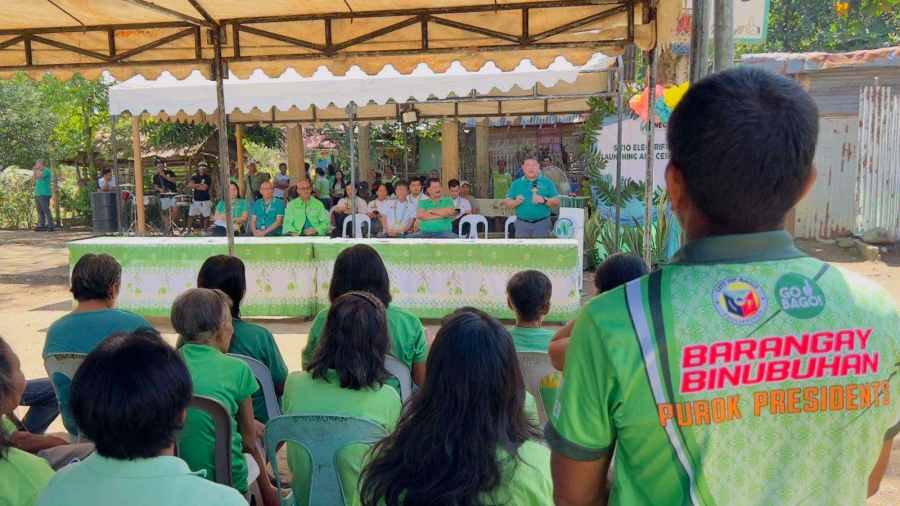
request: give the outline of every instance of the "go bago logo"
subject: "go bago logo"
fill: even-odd
[[[822,312],[825,306],[825,295],[815,281],[797,273],[789,273],[784,275],[776,282],[775,291],[781,309],[789,315],[799,319],[807,319],[815,317]]]
[[[739,325],[749,325],[755,323],[765,314],[767,307],[767,298],[761,287],[753,281],[742,276],[738,276],[724,279],[717,284],[712,295],[713,302],[720,315],[732,323]]]

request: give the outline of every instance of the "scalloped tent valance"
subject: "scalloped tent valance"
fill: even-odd
[[[445,72],[454,61],[473,72],[491,61],[502,71],[511,71],[527,58],[541,70],[561,55],[576,65],[584,65],[598,50],[614,57],[632,43],[645,50],[672,32],[682,0],[346,0],[269,0],[258,2],[233,0],[6,0],[0,3],[0,78],[24,71],[35,78],[48,72],[65,79],[76,73],[95,78],[105,70],[121,81],[137,74],[153,80],[165,70],[182,79],[196,70],[209,79],[214,58],[213,34],[221,33],[224,60],[232,74],[247,79],[256,69],[274,78],[291,69],[308,78],[321,66],[340,76],[356,65],[366,74],[376,74],[389,64],[403,75],[425,62],[436,72]],[[655,4],[654,20],[647,8],[648,4]]]
[[[597,53],[583,66],[576,66],[560,58],[545,70],[539,70],[528,62],[522,62],[514,71],[504,72],[490,64],[476,72],[468,72],[460,65],[453,65],[444,73],[437,74],[424,64],[405,77],[390,67],[372,77],[355,68],[343,76],[336,76],[324,69],[305,79],[290,70],[275,80],[257,72],[245,81],[232,76],[224,81],[225,106],[232,122],[289,122],[310,123],[342,121],[345,117],[344,107],[353,101],[358,107],[357,117],[362,121],[397,118],[399,110],[397,105],[413,100],[422,117],[480,117],[531,114],[569,114],[589,111],[585,98],[607,91],[608,80],[605,71],[614,63],[615,59]],[[193,73],[188,79],[179,81],[169,74],[152,82],[138,76],[110,89],[110,110],[111,114],[146,113],[177,121],[205,121],[217,111],[215,83]]]

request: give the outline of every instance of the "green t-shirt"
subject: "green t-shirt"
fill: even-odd
[[[612,505],[649,504],[759,505],[764,504],[864,504],[867,493],[867,481],[884,443],[900,429],[900,328],[895,301],[874,283],[802,254],[784,231],[701,239],[687,243],[664,269],[594,298],[577,317],[566,359],[561,390],[546,430],[548,442],[554,450],[579,461],[607,458],[616,447],[616,469],[611,498]]]
[[[288,377],[283,398],[283,410],[285,414],[325,414],[351,416],[370,420],[385,428],[386,432],[392,431],[401,412],[402,402],[396,390],[385,385],[375,389],[354,390],[341,388],[337,374],[334,370],[329,370],[326,381],[322,379],[314,379],[309,373],[295,372]],[[345,497],[349,499],[358,495],[357,485],[369,445],[357,444],[348,446],[338,453],[337,465],[342,481]],[[293,477],[292,485],[298,506],[307,506],[309,497],[311,460],[308,453],[298,445],[288,442],[288,461]]]
[[[76,312],[67,314],[54,322],[48,329],[42,355],[45,359],[48,355],[60,353],[78,353],[87,354],[102,341],[111,335],[118,333],[128,333],[140,328],[152,328],[152,325],[139,315],[119,309],[106,309],[94,311]],[[77,429],[68,407],[70,380],[60,375],[50,378],[57,392],[64,426],[70,434],[77,434]]]
[[[285,212],[285,205],[282,199],[273,198],[268,204],[262,199],[255,200],[253,204],[253,214],[256,218],[256,229],[263,230],[274,224],[279,216],[284,216]],[[273,231],[272,235],[281,235],[281,226]]]
[[[448,217],[446,218],[438,218],[426,220],[419,220],[420,231],[428,233],[452,232],[452,218]],[[419,201],[418,205],[420,209],[427,211],[450,208],[448,209],[454,209],[454,204],[453,199],[448,197],[443,197],[436,202],[429,198],[424,198]]]
[[[274,385],[284,384],[288,374],[288,370],[272,334],[264,327],[237,319],[233,319],[234,332],[230,347],[229,352],[248,356],[258,360],[267,366],[271,374]],[[268,421],[262,389],[260,388],[253,396],[254,415],[256,419],[264,423]]]
[[[509,190],[506,195],[506,198],[515,199],[519,196],[523,197],[523,202],[515,208],[516,217],[523,220],[532,221],[542,220],[549,217],[551,213],[550,207],[545,204],[535,204],[532,202],[533,190],[533,183],[524,176],[513,182]],[[559,195],[556,185],[549,179],[542,175],[535,180],[537,183],[537,192],[541,197],[548,198],[553,198]]]
[[[232,202],[232,217],[237,218],[241,217],[244,213],[248,211],[248,207],[246,199],[237,199]],[[215,208],[215,213],[225,213],[225,205],[224,201],[219,201]]]
[[[330,218],[321,201],[311,196],[308,202],[304,202],[301,198],[297,198],[288,203],[284,215],[284,221],[282,232],[284,235],[293,234],[302,235],[306,227],[315,229],[318,235],[326,235],[330,226]]]
[[[513,460],[507,452],[500,451],[501,458],[503,463],[503,480],[500,486],[484,499],[487,504],[526,506],[542,506],[554,504],[553,497],[553,487],[550,469],[550,452],[547,447],[533,441],[527,441],[518,448],[518,459]]]
[[[330,190],[332,185],[328,177],[324,176],[317,176],[315,180],[314,186],[315,190],[318,195],[320,199],[331,199]]]
[[[547,353],[549,344],[555,334],[553,330],[542,328],[531,328],[514,326],[508,330],[512,337],[517,352],[542,352]]]
[[[192,344],[185,344],[180,349],[180,353],[186,364],[192,378],[194,395],[210,397],[219,401],[227,410],[231,419],[232,443],[231,441],[233,484],[234,488],[244,494],[248,489],[246,463],[243,454],[242,436],[237,425],[237,417],[240,402],[257,391],[258,385],[249,367],[238,358],[227,356],[211,346]],[[205,471],[208,479],[212,480],[215,475],[214,457],[215,431],[212,419],[206,413],[189,407],[184,429],[179,434],[179,454],[194,471]]]
[[[501,174],[499,173],[492,173],[493,197],[495,199],[505,199],[512,182],[512,178],[510,174],[506,173]]]
[[[12,420],[6,415],[0,415],[0,431],[7,436],[11,435],[18,431],[18,428]]]
[[[419,318],[408,312],[390,305],[387,309],[387,317],[388,329],[391,339],[391,347],[390,354],[398,359],[412,369],[413,364],[423,362],[427,359],[428,346],[424,328]],[[307,344],[302,353],[302,367],[307,369],[313,358],[327,319],[328,309],[324,309],[317,314],[309,333]]]
[[[246,506],[247,502],[242,495],[232,488],[211,482],[192,472],[184,461],[177,457],[165,456],[127,461],[108,458],[94,453],[82,461],[71,464],[58,471],[38,500],[38,506],[146,506],[168,505],[217,506]]]
[[[53,476],[54,472],[44,459],[11,447],[6,449],[5,455],[0,456],[0,503],[4,506],[34,506],[38,496]]]
[[[40,176],[35,180],[34,193],[37,196],[47,197],[52,196],[52,190],[51,186],[52,182],[52,170],[46,166],[42,171]]]

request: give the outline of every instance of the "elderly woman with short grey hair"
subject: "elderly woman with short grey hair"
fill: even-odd
[[[185,291],[174,301],[171,311],[172,325],[178,333],[178,347],[191,375],[194,395],[214,398],[229,412],[231,422],[233,487],[243,494],[248,492],[250,484],[255,480],[262,494],[265,506],[274,506],[278,504],[277,492],[265,474],[259,471],[265,469],[265,462],[256,442],[262,434],[262,429],[255,423],[251,396],[259,387],[249,367],[240,359],[227,355],[233,332],[229,298],[223,291],[215,289],[196,288]],[[190,408],[178,442],[180,455],[195,472],[205,470],[207,478],[215,476],[214,453],[215,429],[207,414]]]

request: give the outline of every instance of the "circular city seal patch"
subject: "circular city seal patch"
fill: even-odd
[[[722,317],[737,325],[748,325],[756,323],[767,311],[767,298],[759,284],[743,276],[736,276],[721,280],[714,289],[712,295],[713,302],[717,310]]]
[[[826,300],[824,293],[815,281],[797,273],[789,273],[780,277],[776,283],[775,293],[782,310],[791,316],[800,319],[810,319],[820,314],[824,309]]]
[[[558,238],[571,238],[574,236],[575,228],[573,223],[570,219],[566,218],[559,218],[556,223],[554,227],[554,235]]]

